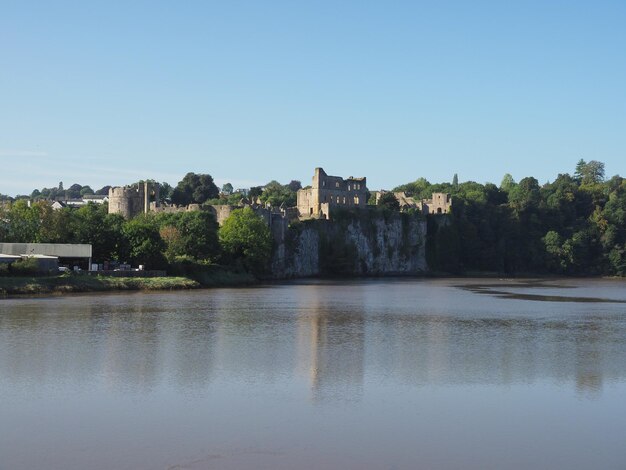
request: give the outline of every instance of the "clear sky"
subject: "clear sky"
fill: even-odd
[[[340,176],[367,176],[369,189],[389,188],[424,176],[432,182],[450,181],[457,172],[461,181],[498,182],[507,171],[517,180],[532,174],[542,183],[572,169],[580,158],[605,161],[607,175],[626,174],[626,11],[625,1],[426,1],[144,1],[54,1],[0,0],[0,193],[12,195],[59,184],[120,185],[151,177],[175,185],[187,171],[211,173],[219,184],[229,181],[236,187],[297,179],[308,185],[315,166]]]

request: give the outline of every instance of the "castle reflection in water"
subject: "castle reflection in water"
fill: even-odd
[[[525,311],[503,314],[482,297],[483,307],[463,310],[463,298],[449,300],[451,286],[416,288],[409,283],[359,282],[342,284],[312,283],[249,289],[222,289],[181,293],[105,295],[43,299],[5,300],[0,318],[0,374],[5,381],[37,387],[64,380],[102,381],[111,389],[148,390],[165,382],[184,391],[210,387],[213,381],[227,381],[249,387],[258,383],[307,387],[312,400],[360,399],[365,384],[395,384],[405,386],[472,384],[505,385],[515,383],[570,383],[589,396],[602,393],[603,382],[625,380],[626,346],[624,321],[614,321],[619,306],[602,314],[571,313],[571,306],[547,305],[535,302],[532,307],[545,309],[532,316]],[[459,292],[466,302],[473,293]]]

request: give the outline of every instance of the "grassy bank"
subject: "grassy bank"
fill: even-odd
[[[219,267],[214,267],[204,271],[175,276],[146,278],[138,277],[123,277],[64,274],[53,276],[0,276],[0,296],[19,295],[54,294],[81,292],[96,292],[134,290],[173,290],[192,289],[206,287],[244,286],[258,283],[255,277],[247,273],[235,272]]]
[[[79,275],[59,275],[57,276],[29,277],[0,277],[0,295],[4,296],[11,295],[47,294],[81,292],[93,292],[123,290],[160,290],[191,289],[201,287],[199,282],[183,277],[137,278]]]

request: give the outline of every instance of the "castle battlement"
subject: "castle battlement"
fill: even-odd
[[[109,188],[109,213],[115,213],[120,214],[126,218],[129,219],[141,213],[147,213],[153,208],[159,207],[159,193],[160,187],[159,183],[146,181],[136,187],[132,186],[115,187]]]

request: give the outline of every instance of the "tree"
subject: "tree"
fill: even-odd
[[[233,190],[234,190],[232,185],[231,183],[227,183],[222,186],[222,193],[226,195],[228,195],[232,194]]]
[[[171,185],[166,182],[159,183],[160,186],[159,191],[159,202],[163,203],[171,199],[174,189]]]
[[[156,269],[163,268],[166,264],[163,252],[166,248],[165,243],[160,235],[159,230],[154,218],[143,214],[124,223],[123,230],[125,236],[128,241],[130,247],[129,252],[130,261],[135,264],[142,264],[146,266],[150,269]]]
[[[91,187],[87,185],[88,186],[83,186],[80,191],[80,195],[82,196],[95,194]]]
[[[83,187],[79,184],[73,184],[66,190],[65,195],[67,199],[76,199],[80,197],[80,192],[82,188]]]
[[[92,244],[93,254],[93,259],[96,261],[112,260],[129,256],[127,242],[122,231],[123,217],[118,214],[109,214],[106,205],[88,204],[72,212],[71,242],[76,243],[85,243]]]
[[[215,184],[211,175],[207,174],[196,174],[191,172],[186,174],[184,178],[177,185],[172,194],[172,202],[179,205],[186,205],[194,203],[201,204],[210,199],[218,197],[220,191]]]
[[[271,232],[265,221],[250,208],[246,208],[234,211],[225,221],[219,232],[219,238],[225,254],[234,262],[243,266],[247,271],[257,274],[265,271],[271,255],[272,245]]]
[[[377,204],[378,206],[386,208],[397,211],[401,208],[398,201],[393,192],[384,192],[380,197]]]
[[[167,245],[166,253],[169,261],[178,256],[187,256],[199,260],[205,260],[214,258],[219,254],[218,225],[212,213],[204,211],[194,211],[178,213],[165,213],[157,215],[157,223],[160,228],[160,233]]]
[[[255,186],[250,188],[248,195],[251,200],[254,201],[263,194],[263,187],[259,186]]]
[[[166,246],[165,255],[169,263],[174,262],[175,258],[184,254],[185,250],[184,249],[181,233],[174,225],[166,225],[159,228],[159,233]]]
[[[298,190],[302,189],[302,185],[300,181],[298,180],[293,180],[286,186],[290,189],[289,190],[293,192],[297,192]]]
[[[261,201],[268,203],[272,206],[277,207],[283,204],[289,207],[295,206],[296,202],[296,194],[294,191],[290,190],[288,185],[282,185],[276,181],[272,181],[266,185],[260,197]]]
[[[575,176],[577,180],[583,184],[591,184],[603,182],[605,174],[604,163],[594,160],[587,163],[582,159],[580,159],[576,166]]]
[[[399,186],[393,189],[393,192],[405,192],[408,196],[412,196],[419,199],[426,198],[430,198],[433,191],[432,186],[426,179],[422,177],[411,183]]]
[[[453,177],[452,184],[452,185],[454,189],[458,189],[459,182],[458,181],[458,175],[455,173]]]
[[[106,195],[108,196],[111,186],[110,185],[106,185],[96,191],[95,194],[100,195]]]
[[[500,189],[505,192],[508,193],[516,186],[516,184],[511,174],[507,173],[503,176],[503,178],[500,185]]]
[[[537,206],[540,199],[539,185],[537,180],[533,177],[526,177],[521,180],[520,183],[515,186],[510,190],[509,197],[509,201],[511,206],[519,211],[528,209]]]

